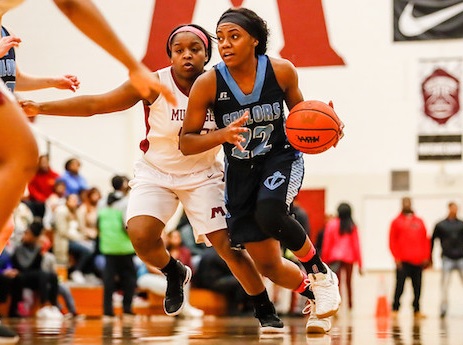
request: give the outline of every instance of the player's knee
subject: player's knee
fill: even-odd
[[[262,231],[274,238],[278,239],[284,223],[284,219],[287,215],[287,207],[285,203],[281,201],[272,199],[268,199],[266,200],[258,201],[256,205],[255,219]]]
[[[307,235],[301,225],[288,213],[286,204],[284,202],[277,200],[262,200],[257,203],[255,218],[262,231],[273,238],[278,240],[287,248],[293,251],[296,251],[302,248],[306,239]]]
[[[151,252],[155,252],[158,250],[164,250],[164,245],[163,240],[159,237],[157,238],[152,236],[150,229],[142,226],[138,226],[136,222],[129,222],[127,226],[127,232],[135,250],[140,256],[144,256]]]

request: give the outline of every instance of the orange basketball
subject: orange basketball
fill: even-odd
[[[326,151],[338,142],[340,134],[340,127],[341,123],[332,106],[317,100],[310,100],[298,103],[289,113],[286,123],[286,134],[291,145],[299,151],[309,154],[317,154]]]

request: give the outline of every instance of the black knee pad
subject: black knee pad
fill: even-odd
[[[291,216],[289,215],[286,203],[278,200],[267,199],[267,200],[258,201],[256,205],[255,219],[263,232],[276,239],[282,243],[287,248],[293,251],[296,251],[302,248],[306,239],[306,234],[303,227]]]

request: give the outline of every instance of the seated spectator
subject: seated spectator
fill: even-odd
[[[86,180],[80,173],[80,169],[81,165],[80,161],[76,158],[72,158],[65,162],[65,172],[58,178],[66,183],[66,191],[67,195],[72,194],[80,195],[81,191],[88,189],[88,185]]]
[[[11,253],[21,242],[22,238],[25,231],[30,225],[33,221],[34,217],[32,212],[28,205],[22,200],[15,209],[13,215],[14,230],[12,235],[10,238],[7,251],[8,249]]]
[[[55,231],[53,235],[53,250],[58,264],[63,265],[68,265],[71,272],[70,277],[75,283],[82,284],[86,282],[83,272],[91,263],[94,250],[85,240],[85,237],[80,230],[76,212],[79,205],[79,197],[75,194],[69,194],[66,199],[66,204],[58,206],[55,211]],[[75,264],[70,264],[70,255],[73,259]]]
[[[40,308],[37,312],[36,316],[40,318],[47,318],[62,319],[63,317],[57,306],[58,284],[58,279],[56,274],[52,272],[46,272],[41,268],[43,257],[41,250],[41,246],[38,239],[42,232],[43,228],[41,221],[34,221],[25,232],[22,239],[22,244],[16,248],[11,259],[12,265],[18,272],[14,279],[12,286],[12,306],[10,311],[14,314],[17,314],[17,307],[23,288],[28,288],[39,293],[40,301]]]
[[[193,286],[211,290],[225,295],[228,302],[228,315],[234,316],[249,312],[253,310],[252,304],[248,296],[238,281],[233,275],[225,262],[217,253],[213,247],[208,247],[203,253],[197,269],[192,280]]]
[[[98,210],[99,250],[104,255],[105,261],[105,268],[103,272],[103,276],[104,296],[103,300],[104,318],[112,319],[114,315],[113,295],[116,290],[117,285],[119,285],[123,293],[122,305],[124,317],[130,317],[133,315],[132,308],[132,301],[135,295],[137,275],[134,262],[135,251],[125,228],[124,213],[121,209],[122,205],[126,205],[126,201],[127,195],[111,192],[107,198],[107,204]]]
[[[92,251],[92,257],[87,267],[84,268],[84,273],[89,273],[85,275],[87,281],[89,281],[101,283],[100,279],[102,275],[101,271],[96,267],[97,257],[99,255],[97,218],[98,209],[101,198],[101,193],[99,189],[95,187],[93,187],[81,193],[81,203],[76,212],[80,230],[84,236],[84,240]]]
[[[54,184],[53,191],[51,195],[47,199],[45,203],[45,212],[42,221],[44,228],[44,235],[48,237],[51,246],[53,246],[53,241],[55,226],[55,212],[57,207],[61,205],[65,205],[66,201],[66,186],[64,181],[56,180]]]
[[[81,316],[77,312],[75,302],[70,289],[68,285],[58,279],[58,295],[63,298],[68,312],[65,316],[67,318],[76,318]],[[48,244],[46,241],[44,246],[42,243],[42,253],[43,257],[41,267],[45,272],[51,272],[57,274],[57,267],[55,255],[47,251]],[[61,313],[63,313],[63,308],[58,301],[57,305]]]
[[[39,157],[37,172],[29,183],[27,187],[29,194],[27,203],[35,217],[43,218],[45,211],[45,203],[47,199],[53,192],[54,184],[59,175],[58,173],[51,169],[49,162],[49,156],[46,154]]]
[[[4,250],[0,255],[0,303],[5,303],[12,294],[12,290],[13,282],[16,277],[19,273],[18,269],[13,268],[10,255]],[[10,303],[8,315],[10,317],[18,317],[17,303],[21,298],[21,296],[15,295],[16,303]]]
[[[98,188],[92,187],[84,192],[85,197],[82,199],[81,203],[76,212],[80,230],[84,235],[86,239],[92,242],[96,241],[98,235],[97,222],[97,210],[98,204],[101,198],[101,194]]]
[[[44,231],[52,231],[54,227],[54,216],[57,206],[64,205],[66,202],[66,186],[65,182],[60,180],[56,180],[53,187],[53,191],[50,195],[45,202],[45,210],[43,220]]]

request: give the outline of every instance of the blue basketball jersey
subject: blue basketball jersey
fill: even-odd
[[[16,70],[15,51],[12,47],[7,53],[7,54],[0,58],[0,77],[11,92],[14,92],[16,81]],[[9,32],[2,26],[2,31],[1,33],[2,37],[9,36]]]
[[[277,82],[275,74],[269,58],[265,55],[258,56],[257,74],[252,93],[247,95],[243,93],[229,72],[225,64],[221,62],[214,66],[216,72],[217,86],[215,102],[213,108],[216,123],[219,128],[224,128],[232,122],[243,115],[245,111],[249,111],[249,118],[246,124],[248,130],[242,134],[245,140],[242,144],[244,151],[242,152],[232,144],[224,143],[223,147],[229,163],[240,161],[247,161],[251,162],[265,155],[283,151],[294,151],[297,156],[298,152],[288,142],[285,131],[284,100],[284,93]]]

